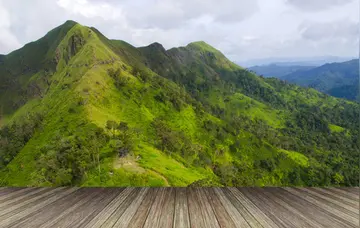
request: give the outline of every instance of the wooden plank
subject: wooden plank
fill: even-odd
[[[0,227],[10,227],[14,228],[27,227],[135,227],[224,227],[344,227],[358,227],[359,222],[358,203],[359,198],[353,193],[359,189],[337,188],[124,188],[2,188],[0,208]]]
[[[77,191],[73,192],[70,194],[56,201],[51,203],[36,211],[20,219],[14,224],[12,226],[13,228],[32,227],[39,227],[46,222],[50,221],[49,220],[57,218],[61,212],[66,210],[68,208],[75,204],[75,203],[83,198],[85,198],[87,194],[83,194],[86,193],[86,188],[82,188]]]
[[[234,227],[235,228],[236,226],[234,222],[222,204],[220,200],[212,188],[205,188],[201,189],[205,192],[204,195],[206,195],[207,198],[213,210],[220,227],[226,227],[230,228]]]
[[[37,201],[47,197],[50,196],[54,195],[54,194],[62,191],[64,189],[60,188],[43,188],[37,190],[43,190],[41,191],[36,191],[36,194],[30,194],[27,198],[22,201],[17,201],[14,203],[13,201],[10,205],[4,204],[1,205],[5,205],[0,208],[0,220],[4,219],[6,217],[12,216],[13,214],[17,214],[24,210],[33,206],[37,204]],[[22,196],[27,196],[26,194]]]
[[[147,195],[146,195],[138,209],[132,218],[128,226],[130,228],[142,228],[144,225],[150,211],[150,209],[156,196],[158,189],[159,188],[150,188],[147,193]]]
[[[241,202],[237,199],[229,188],[224,188],[222,189],[225,195],[234,206],[244,218],[250,226],[251,227],[262,227],[262,226],[256,219],[253,215],[248,212],[248,211]],[[237,191],[235,188],[234,191]]]
[[[128,196],[130,194],[134,191],[135,188],[126,188],[120,192],[117,197],[110,202],[106,207],[89,222],[86,226],[82,226],[82,227],[97,228],[102,226],[105,222],[114,212],[122,203]]]
[[[34,189],[33,191],[20,195],[16,197],[7,199],[1,202],[0,207],[0,216],[3,214],[5,209],[14,206],[19,206],[19,204],[24,204],[30,200],[36,199],[43,194],[50,191],[54,191],[54,189],[50,188],[37,188],[39,189]]]
[[[345,213],[340,209],[335,206],[330,205],[328,204],[329,202],[320,198],[317,198],[313,196],[294,188],[282,188],[289,192],[302,198],[302,199],[307,201],[319,207],[323,210],[329,212],[330,215],[338,220],[342,222],[350,225],[357,224],[358,220],[358,219],[352,216]]]
[[[188,202],[188,206],[190,222],[190,227],[194,228],[197,227],[206,227],[205,224],[204,218],[201,212],[201,208],[195,191],[194,188],[188,188],[187,190]]]
[[[323,195],[332,199],[340,202],[347,205],[352,207],[356,210],[358,211],[359,204],[358,206],[358,200],[353,200],[347,197],[344,197],[339,194],[336,194],[332,192],[327,190],[324,188],[311,188],[311,190]]]
[[[211,228],[220,228],[219,222],[217,220],[216,216],[212,207],[207,198],[206,193],[203,189],[204,188],[196,188],[194,189],[197,195],[198,200],[200,207],[200,209],[204,219],[205,226]]]
[[[234,195],[237,199],[238,201],[242,203],[247,211],[260,223],[262,227],[270,227],[274,228],[279,227],[273,221],[264,214],[260,208],[259,208],[248,199],[240,190],[240,188],[228,188]]]
[[[12,216],[10,216],[0,219],[0,227],[8,227],[10,223],[11,224],[32,213],[51,203],[56,201],[72,193],[73,192],[78,190],[78,188],[68,188],[64,191],[61,187],[56,189],[55,188],[53,194],[49,195],[43,199],[33,204],[26,208],[26,210],[22,210],[22,211],[17,213]]]
[[[213,188],[214,191],[218,197],[221,203],[224,207],[228,213],[234,223],[235,223],[236,227],[250,227],[250,226],[245,219],[239,212],[236,208],[229,200],[225,195],[221,188]]]
[[[1,204],[9,199],[13,199],[20,196],[25,195],[33,191],[35,191],[39,189],[40,188],[22,188],[24,189],[14,190],[16,191],[11,191],[11,192],[0,196],[0,204]]]
[[[144,228],[147,228],[158,227],[160,223],[159,219],[161,215],[161,211],[162,207],[166,192],[166,188],[164,187],[163,187],[158,190],[152,206],[150,210],[144,225]]]
[[[335,189],[337,190],[351,195],[357,198],[359,197],[359,192],[355,192],[351,190],[352,188],[336,187],[335,187],[331,189]]]
[[[150,188],[141,188],[139,193],[136,198],[132,202],[117,221],[114,226],[115,227],[129,227],[130,222],[132,218],[136,212],[143,200],[147,193],[149,189]]]
[[[24,189],[25,188],[13,187],[9,188],[11,187],[2,187],[2,190],[0,192],[0,197],[4,195],[7,195],[14,192]]]
[[[318,193],[311,188],[294,188],[296,189],[307,193],[311,195],[329,202],[332,205],[337,208],[341,209],[348,214],[353,215],[351,216],[357,217],[358,215],[358,209],[352,207],[342,202],[340,202],[330,197],[326,196],[323,194]]]
[[[248,188],[246,187],[238,189],[248,198],[269,217],[277,226],[282,227],[311,227],[311,225],[303,221],[295,214],[290,212],[277,203],[272,199],[268,197],[263,195],[262,191],[265,190],[258,188]]]
[[[314,227],[325,227],[323,228],[332,227],[350,227],[340,221],[335,219],[315,205],[303,200],[303,199],[288,192],[283,189],[279,188],[274,189],[272,188],[267,189],[267,193],[271,193],[275,197],[276,197],[281,201],[285,202],[291,209],[290,210],[297,214],[304,219],[311,222]]]
[[[134,188],[133,190],[125,199],[116,209],[112,214],[105,222],[101,227],[109,228],[110,227],[114,227],[114,226],[118,220],[128,207],[136,198],[139,194],[140,192],[140,188]]]
[[[188,203],[186,191],[186,188],[176,188],[175,191],[175,203],[174,222],[173,227],[176,228],[190,228],[190,220],[189,216]]]
[[[90,189],[86,189],[86,191],[82,194],[86,196],[80,200],[79,200],[74,204],[67,208],[63,211],[59,211],[59,213],[56,217],[41,225],[39,228],[54,227],[67,227],[75,220],[80,221],[84,215],[82,213],[87,204],[94,202],[98,203],[99,202],[98,197],[100,194],[105,189],[101,188],[92,188]]]
[[[359,200],[359,195],[354,194],[350,192],[344,191],[343,190],[331,187],[332,188],[326,188],[326,190],[331,192],[335,194],[340,196],[345,197],[351,200],[356,201],[358,202]]]
[[[111,202],[115,199],[124,188],[107,188],[105,192],[101,194],[104,196],[94,207],[90,206],[88,206],[94,208],[94,210],[92,210],[87,213],[89,215],[85,217],[80,221],[76,224],[71,224],[70,227],[73,228],[87,227],[88,223],[95,217]]]
[[[352,192],[354,194],[358,195],[360,192],[359,187],[340,187],[338,188],[344,190],[342,191]]]
[[[166,192],[162,206],[161,212],[159,226],[157,227],[163,228],[172,227],[174,222],[174,218],[175,200],[175,189],[173,188],[166,188]]]

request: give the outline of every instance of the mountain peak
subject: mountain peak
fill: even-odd
[[[63,25],[74,25],[79,24],[75,21],[71,20],[67,20],[67,22],[66,20],[64,24],[63,22]]]
[[[194,41],[196,42],[192,42],[187,45],[186,48],[200,50],[204,51],[213,52],[219,53],[221,51],[219,51],[207,43],[203,41]]]
[[[166,51],[162,44],[158,43],[159,42],[155,42],[151,44],[148,46],[148,47],[161,50],[164,51]]]

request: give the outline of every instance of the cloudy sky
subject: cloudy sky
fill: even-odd
[[[192,41],[203,40],[220,50],[229,58],[234,61],[272,57],[303,57],[331,55],[336,56],[357,56],[359,51],[359,0],[203,0],[25,0],[0,0],[0,53],[5,54],[41,37],[48,31],[69,19],[74,20],[84,25],[96,27],[109,38],[124,40],[136,46],[144,46],[156,41],[163,44],[166,49],[176,46],[183,46]]]

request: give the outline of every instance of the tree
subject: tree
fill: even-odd
[[[113,136],[115,136],[115,132],[118,126],[116,122],[111,120],[108,120],[106,124],[106,128],[111,131],[112,131]]]
[[[118,130],[123,131],[127,131],[129,128],[127,123],[125,122],[120,122],[118,126],[117,127]]]

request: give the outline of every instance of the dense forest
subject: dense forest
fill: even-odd
[[[39,39],[1,58],[0,73],[0,185],[21,186],[244,186],[357,186],[359,182],[359,104],[342,99],[335,98],[311,88],[303,88],[275,78],[264,78],[234,64],[220,52],[204,42],[195,42],[183,47],[166,50],[158,43],[138,48],[120,40],[109,40],[94,28],[89,28],[72,21],[68,21]]]

